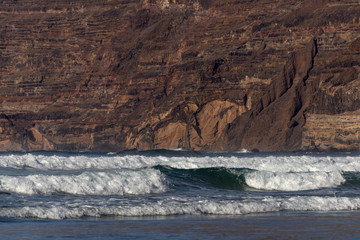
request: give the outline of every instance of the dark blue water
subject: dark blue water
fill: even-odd
[[[360,188],[360,154],[315,154],[207,153],[176,151],[151,151],[147,152],[131,152],[115,154],[76,154],[56,153],[0,154],[0,239],[129,239],[133,238],[158,239],[242,239],[279,239],[300,238],[355,239],[359,238]]]

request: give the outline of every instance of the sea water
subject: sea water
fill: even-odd
[[[106,154],[84,153],[6,153],[0,154],[0,239],[61,239],[65,238],[80,239],[114,239],[125,238],[167,239],[171,238],[182,239],[237,239],[242,238],[251,239],[328,238],[326,239],[353,238],[360,238],[360,154],[305,154],[231,153],[207,153],[183,151],[163,151],[129,152]]]

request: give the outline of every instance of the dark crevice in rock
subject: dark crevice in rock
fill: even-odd
[[[312,39],[306,47],[291,55],[283,70],[282,74],[272,82],[268,88],[263,92],[262,97],[251,111],[241,116],[232,123],[227,133],[229,143],[234,149],[240,146],[247,149],[258,149],[263,151],[267,151],[273,148],[277,144],[278,149],[289,150],[299,147],[301,140],[299,131],[293,130],[302,125],[305,119],[301,118],[303,112],[306,108],[309,101],[304,98],[309,99],[314,92],[307,88],[305,83],[309,76],[309,73],[313,67],[313,62],[317,52],[316,39]]]

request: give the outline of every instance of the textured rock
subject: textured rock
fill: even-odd
[[[185,144],[186,132],[186,124],[179,122],[175,122],[177,123],[170,123],[166,126],[158,129],[154,134],[154,147],[152,148],[159,149],[169,148],[172,149],[181,148],[185,147],[184,142]]]
[[[291,56],[285,65],[281,73],[264,91],[256,107],[252,108],[248,113],[232,124],[228,131],[229,142],[233,144],[235,148],[239,145],[246,149],[255,149],[259,148],[262,150],[270,151],[275,148],[282,151],[299,149],[301,146],[301,129],[305,122],[304,113],[308,106],[315,89],[311,82],[307,82],[309,73],[313,66],[313,62],[317,52],[317,44],[315,39],[312,39],[305,47]],[[241,134],[237,133],[240,128]]]
[[[360,133],[360,111],[355,111],[332,115],[320,114],[310,114],[307,119],[304,132],[302,141],[304,149],[318,150],[320,151],[324,150],[351,151],[359,151]]]
[[[206,149],[207,146],[211,149],[214,145],[225,132],[227,130],[228,124],[234,121],[238,117],[247,111],[247,106],[240,105],[227,101],[218,100],[214,100],[206,104],[195,114],[192,122],[189,127],[189,144],[194,150]]]
[[[258,149],[264,151],[326,150],[359,151],[360,69],[360,1],[310,0],[297,1],[293,0],[268,1],[202,0],[107,0],[15,1],[7,0],[0,3],[0,150],[114,151],[133,149],[179,148],[213,151],[224,151],[245,149]]]

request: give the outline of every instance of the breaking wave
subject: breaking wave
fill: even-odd
[[[143,152],[100,154],[37,153],[15,154],[0,154],[0,218],[28,218],[59,219],[108,216],[117,217],[164,216],[177,215],[237,215],[286,211],[337,211],[360,210],[360,199],[358,190],[360,186],[360,155],[352,154],[313,155],[309,154],[297,155],[270,155],[259,153],[236,153],[232,154],[220,153],[202,153],[182,151],[150,151]]]
[[[176,151],[150,151],[142,153],[136,152],[132,153],[110,154],[75,154],[45,153],[11,154],[0,154],[0,167],[5,168],[29,168],[47,170],[72,170],[95,169],[117,169],[121,168],[134,169],[152,167],[159,165],[180,169],[187,169],[210,168],[220,167],[229,168],[244,168],[274,172],[331,172],[335,171],[350,172],[360,172],[360,155],[335,155],[331,156],[325,155],[313,155],[309,154],[299,155],[273,155],[248,153],[220,154],[208,154],[196,152]]]
[[[49,195],[62,193],[66,194],[81,195],[135,195],[157,193],[163,193],[174,187],[179,186],[191,188],[196,187],[209,186],[221,189],[244,190],[250,190],[255,189],[269,191],[295,191],[312,190],[326,188],[335,188],[344,184],[360,185],[360,175],[356,173],[342,173],[338,171],[330,172],[277,172],[261,171],[249,169],[222,168],[177,169],[164,166],[157,166],[153,168],[137,169],[107,170],[87,171],[77,173],[73,173],[73,171],[61,171],[60,174],[54,174],[53,171],[41,171],[35,174],[31,171],[25,176],[21,175],[11,174],[0,175],[0,192],[5,193],[13,193],[33,195]]]
[[[264,190],[289,191],[293,191],[310,190],[324,188],[333,188],[338,186],[344,183],[345,179],[339,171],[331,172],[318,172],[286,173],[282,173],[263,171],[257,171],[246,174],[245,181],[247,185],[253,188]]]
[[[0,175],[0,192],[6,192],[33,195],[48,195],[62,193],[78,195],[135,195],[166,192],[168,188],[165,177],[161,172],[155,169],[143,169],[139,170],[120,170],[103,172],[87,171],[77,175],[57,175],[35,174],[24,176],[12,176]]]
[[[336,197],[324,197],[314,196],[304,197],[299,196],[287,198],[276,198],[270,197],[259,199],[233,200],[221,201],[203,199],[199,200],[193,199],[174,199],[174,198],[162,200],[152,203],[145,202],[145,203],[128,204],[124,206],[118,206],[107,203],[103,203],[96,205],[84,204],[82,205],[70,204],[39,206],[34,206],[15,208],[4,208],[0,209],[0,217],[17,218],[63,219],[73,218],[92,217],[110,216],[117,217],[124,216],[129,217],[152,216],[189,215],[238,215],[275,212],[284,211],[337,211],[360,210],[360,198]]]
[[[200,185],[210,185],[217,188],[241,190],[249,190],[254,189],[270,191],[293,191],[312,190],[324,188],[335,188],[345,183],[349,179],[354,184],[360,184],[360,181],[356,182],[357,176],[355,173],[346,173],[346,178],[340,171],[328,172],[288,172],[276,172],[260,171],[248,169],[207,168],[186,170],[158,167],[162,172],[169,176],[180,178],[183,181],[188,181]]]

